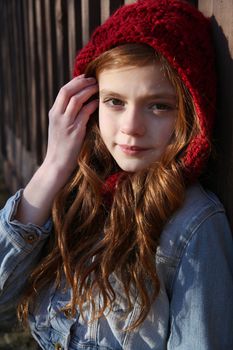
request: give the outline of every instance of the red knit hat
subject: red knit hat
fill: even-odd
[[[186,171],[191,178],[196,178],[202,170],[210,153],[210,145],[209,141],[215,113],[216,87],[216,82],[214,62],[214,57],[211,34],[210,23],[207,18],[191,5],[181,0],[140,0],[130,5],[126,5],[117,10],[107,21],[96,29],[89,42],[80,52],[76,58],[74,70],[74,76],[84,73],[86,67],[89,62],[111,48],[126,43],[144,43],[149,45],[164,55],[173,68],[175,68],[192,96],[200,127],[200,133],[192,139],[183,158]]]

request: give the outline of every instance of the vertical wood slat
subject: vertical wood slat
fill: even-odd
[[[66,83],[69,75],[69,70],[68,47],[68,38],[67,34],[68,30],[67,15],[67,1],[65,0],[56,0],[55,4],[56,22],[56,33],[57,47],[57,51],[56,55],[58,63],[57,62],[58,68],[58,72],[57,70],[58,78],[58,84],[59,86],[63,85],[66,80]]]
[[[47,52],[47,47],[45,37],[45,19],[44,6],[44,2],[40,0],[35,0],[36,18],[35,16],[38,42],[38,61],[39,65],[37,69],[40,71],[39,79],[38,84],[39,82],[38,88],[40,97],[38,102],[39,106],[40,116],[40,123],[41,135],[40,140],[45,140],[47,137],[47,130],[48,124],[47,119],[48,101],[48,97],[46,88],[48,85],[48,81],[47,77],[48,75],[47,70],[47,66],[46,62],[44,58],[46,57],[45,53]],[[39,150],[39,164],[41,163],[46,151],[46,147],[45,142],[41,142],[38,144]]]
[[[15,61],[15,74],[13,78],[14,84],[14,95],[15,103],[14,107],[15,113],[15,137],[13,142],[14,146],[12,149],[12,153],[11,164],[14,164],[16,172],[19,173],[21,172],[21,166],[22,162],[21,157],[21,152],[20,157],[16,157],[19,151],[20,146],[17,141],[21,138],[21,143],[25,142],[24,141],[24,134],[22,131],[22,113],[17,113],[16,110],[24,111],[23,100],[24,87],[21,86],[21,82],[23,81],[22,76],[22,59],[21,57],[22,49],[21,45],[18,50],[15,50],[16,44],[12,49],[12,55]],[[14,40],[15,44],[22,41],[21,34],[21,29],[19,24],[20,20],[19,6],[20,2],[12,2],[13,7],[12,10],[15,15],[15,19],[13,23]]]
[[[188,0],[189,3],[196,7],[198,7],[198,0]]]
[[[31,132],[31,141],[30,150],[35,156],[36,152],[35,148],[36,126],[36,113],[37,115],[36,106],[36,81],[34,72],[35,68],[35,54],[36,56],[35,47],[35,39],[33,33],[33,19],[34,21],[33,12],[33,5],[31,1],[28,1],[27,5],[27,9],[26,11],[28,18],[28,30],[29,28],[28,37],[28,48],[30,67],[30,71],[29,73],[31,80],[29,83],[30,89],[31,114],[29,120],[28,118],[28,122]]]
[[[100,4],[100,0],[89,0],[89,36],[90,36],[96,27],[100,25],[101,21],[101,15]]]
[[[31,29],[30,35],[34,37],[32,50],[34,50],[33,72],[32,76],[35,81],[35,103],[34,110],[35,114],[34,117],[35,127],[34,136],[32,140],[32,144],[34,147],[35,155],[38,165],[41,161],[41,155],[40,148],[42,136],[41,127],[41,117],[37,117],[41,115],[41,106],[40,102],[41,100],[40,77],[41,74],[40,67],[38,41],[38,34],[36,20],[37,15],[36,10],[36,2],[32,0],[32,31]]]
[[[125,3],[127,3],[123,1],[125,0],[117,0],[115,1],[110,1],[110,14],[112,14],[114,12]]]
[[[3,69],[3,64],[0,64],[0,120],[0,151],[3,157],[5,158],[7,157],[6,146],[6,141],[7,143],[6,136],[4,130],[6,124],[7,102],[6,104],[7,98],[9,96],[6,95],[7,89],[7,84],[8,80],[6,74],[6,70]],[[0,62],[7,62],[7,27],[6,6],[5,2],[1,2],[0,5],[0,10],[3,15],[2,17],[2,21],[0,21],[0,41],[2,45],[0,52]]]
[[[47,72],[48,75],[47,78],[48,79],[47,84],[48,84],[46,88],[48,93],[48,109],[51,108],[56,96],[58,83],[58,78],[57,74],[58,70],[57,60],[56,55],[57,57],[57,41],[56,34],[55,11],[55,0],[44,1],[45,9],[45,16],[46,36],[47,50],[44,54],[46,58]]]
[[[22,112],[24,111],[23,100],[24,86],[21,86],[21,82],[23,81],[22,70],[22,56],[21,58],[22,50],[22,46],[20,46],[19,50],[14,50],[13,57],[14,55],[16,69],[16,73],[14,77],[15,84],[14,85],[15,90],[14,94],[15,96],[17,109],[21,110]],[[20,23],[20,16],[19,9],[20,1],[16,2],[13,2],[13,10],[15,14],[14,29],[14,33],[15,43],[22,42],[21,28]],[[21,120],[22,116],[21,114],[16,114],[16,128],[15,133],[18,138],[22,133],[22,140],[23,138],[22,127],[21,129],[22,124]]]
[[[217,110],[216,123],[214,131],[214,136],[216,151],[215,159],[210,163],[211,175],[209,180],[211,187],[218,195],[223,202],[233,229],[233,203],[232,199],[233,189],[233,119],[233,110],[232,98],[233,88],[233,9],[231,1],[205,0],[199,0],[199,8],[205,15],[211,18],[214,42],[216,50],[216,62],[218,75],[217,98]]]
[[[27,120],[28,116],[30,116],[30,100],[29,87],[30,69],[30,64],[29,60],[27,47],[28,39],[28,30],[27,15],[27,11],[24,6],[25,6],[25,1],[21,0],[18,3],[20,7],[20,17],[21,39],[21,43],[22,65],[22,72],[23,76],[20,84],[23,90],[22,97],[23,105],[23,109],[21,113],[22,121],[22,126],[21,124],[23,136],[22,137],[23,141],[22,142],[27,151],[30,149],[30,131],[29,124]]]
[[[77,50],[81,50],[82,44],[82,27],[81,6],[81,0],[70,0],[68,3],[68,19],[69,27],[68,32],[69,54],[69,76],[71,80],[73,73],[74,60],[77,52]]]
[[[124,3],[126,4],[130,4],[135,2],[135,0],[125,0]]]
[[[87,42],[89,38],[89,1],[85,0],[82,0],[81,4],[81,8],[82,24],[83,33],[82,38],[82,46],[84,46]]]
[[[33,107],[32,104],[32,63],[30,51],[30,33],[29,18],[29,14],[28,1],[24,1],[22,0],[21,4],[22,8],[23,18],[23,22],[22,27],[23,25],[24,47],[24,51],[25,49],[24,56],[25,76],[25,81],[24,83],[26,87],[26,95],[24,96],[26,108],[26,115],[23,117],[25,122],[23,126],[26,130],[27,135],[26,138],[26,150],[31,152],[32,148],[32,130],[31,126],[32,112]]]
[[[101,23],[102,23],[109,17],[110,11],[110,0],[101,0],[100,6],[101,10]]]
[[[14,98],[14,89],[12,81],[13,81],[13,77],[15,74],[15,65],[13,65],[14,61],[12,61],[12,49],[15,45],[14,40],[13,26],[12,21],[10,23],[9,19],[6,24],[7,24],[7,28],[8,40],[11,44],[8,49],[8,61],[10,65],[11,69],[11,70],[8,71],[8,80],[9,106],[9,112],[12,108],[11,112],[13,113],[9,113],[7,121],[9,124],[11,128],[15,130],[15,126],[13,122],[14,108],[16,102]],[[10,15],[13,14],[13,6],[12,2],[7,2],[6,5],[7,17],[9,18]],[[15,102],[13,106],[13,101]]]
[[[75,32],[75,45],[76,47],[75,51],[79,50],[81,49],[83,45],[82,40],[83,35],[82,20],[82,10],[81,8],[82,4],[81,0],[74,0],[75,2],[75,25],[76,23]],[[72,69],[73,71],[73,66]]]
[[[13,119],[16,114],[17,99],[15,95],[16,89],[15,90],[16,82],[14,78],[16,75],[16,67],[17,61],[14,65],[15,56],[14,58],[14,48],[16,44],[15,39],[15,32],[13,22],[7,22],[8,38],[9,42],[10,42],[8,54],[9,54],[9,59],[8,61],[10,65],[11,69],[8,76],[8,85],[9,99],[8,103],[9,113],[7,116],[7,122],[15,135],[16,128],[17,118]],[[7,151],[9,162],[12,164],[15,158],[15,140],[11,140],[13,141],[7,143]],[[13,14],[15,15],[14,11],[13,2],[9,2],[6,4],[7,16]]]
[[[75,7],[75,2],[76,1],[72,0],[68,2],[68,18],[69,28],[68,32],[69,60],[69,75],[71,78],[72,73],[73,63],[76,50],[75,39],[76,26]]]

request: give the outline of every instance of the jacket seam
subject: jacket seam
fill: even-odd
[[[219,213],[224,213],[224,210],[219,209],[212,212],[210,213],[201,220],[196,226],[193,230],[186,242],[183,245],[183,249],[182,247],[181,253],[178,259],[178,263],[176,267],[176,269],[174,273],[174,277],[173,278],[169,289],[172,296],[172,291],[181,265],[184,255],[185,252],[190,243],[193,239],[197,233],[198,230],[203,223],[209,218]]]

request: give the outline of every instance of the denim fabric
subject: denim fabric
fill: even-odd
[[[84,320],[77,309],[75,317],[71,317],[69,311],[62,311],[71,298],[71,290],[57,289],[52,285],[39,294],[30,313],[29,322],[32,333],[42,349],[49,350],[55,349],[116,350],[124,349],[143,350],[174,350],[233,350],[233,244],[232,237],[223,207],[214,194],[205,191],[198,183],[188,189],[183,207],[176,212],[166,225],[162,233],[155,260],[155,265],[160,279],[161,287],[160,292],[145,321],[136,330],[124,332],[124,328],[130,326],[137,318],[139,310],[137,299],[135,296],[134,308],[126,318],[122,317],[126,308],[126,301],[117,279],[113,274],[110,281],[117,295],[112,311],[106,312],[104,316],[90,323],[90,308],[84,304]],[[23,225],[13,218],[21,197],[22,189],[9,199],[0,216],[0,322],[10,319],[11,311],[16,304],[32,268],[39,260],[48,236],[52,228],[52,224],[50,220],[41,228],[31,224]],[[101,299],[97,302],[101,305]]]

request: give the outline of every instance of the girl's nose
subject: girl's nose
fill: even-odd
[[[145,134],[146,130],[145,119],[142,112],[136,108],[129,108],[122,116],[121,128],[121,132],[124,134],[135,136],[142,136]]]

